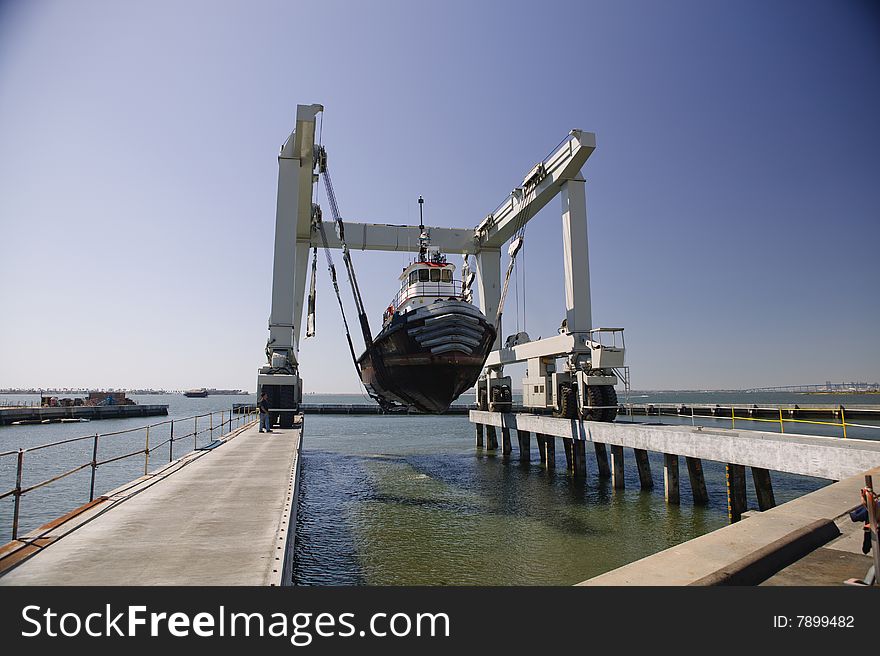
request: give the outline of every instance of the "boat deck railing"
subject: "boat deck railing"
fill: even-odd
[[[457,279],[453,279],[449,281],[422,281],[407,285],[398,292],[390,304],[394,311],[395,311],[412,298],[423,297],[453,298],[458,300],[462,298],[462,281]]]

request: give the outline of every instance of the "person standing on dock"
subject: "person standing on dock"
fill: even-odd
[[[270,426],[269,403],[267,392],[262,392],[258,403],[259,413],[259,433],[264,432],[264,427],[266,432],[271,433],[272,431]]]

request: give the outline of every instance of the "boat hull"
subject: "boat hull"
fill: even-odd
[[[359,359],[362,381],[369,390],[387,401],[400,403],[427,413],[442,413],[465,391],[475,384],[495,340],[495,330],[478,309],[469,303],[457,300],[439,300],[429,305],[395,316]]]

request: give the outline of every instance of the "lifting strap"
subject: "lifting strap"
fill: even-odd
[[[312,261],[310,286],[308,300],[308,307],[306,333],[306,338],[315,336],[316,332],[315,326],[316,304],[316,283],[317,261],[317,247],[314,247]]]
[[[319,161],[320,165],[319,170],[322,175],[333,215],[337,233],[343,252],[343,258],[353,293],[366,349],[372,345],[372,337],[355,274],[348,247],[345,241],[343,222],[339,213],[338,206],[326,163],[326,153],[321,152]],[[339,290],[335,266],[333,263],[320,209],[316,208],[313,214],[313,225],[319,232],[328,263],[328,268],[342,318],[347,341],[354,366],[360,379],[363,382],[361,369],[357,359]],[[383,398],[365,385],[366,390],[370,397],[378,403],[383,410],[388,411],[400,410],[404,407]],[[313,297],[310,293],[310,309],[313,309]],[[314,289],[314,277],[311,288]]]

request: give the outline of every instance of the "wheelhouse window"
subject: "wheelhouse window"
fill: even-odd
[[[441,271],[442,277],[442,282],[448,283],[452,282],[452,271],[449,269],[444,269]]]
[[[430,272],[430,278],[431,282],[440,282],[440,270],[438,269],[431,269]]]
[[[419,269],[418,272],[418,278],[419,282],[425,282],[429,281],[429,273],[428,269]]]
[[[412,271],[409,275],[409,284],[415,284],[418,280],[418,275],[417,271]]]

